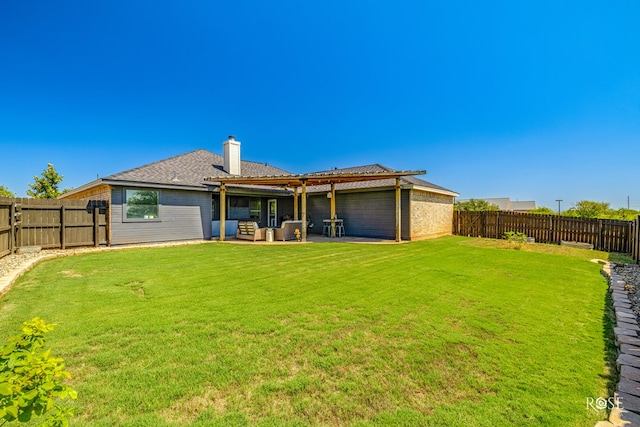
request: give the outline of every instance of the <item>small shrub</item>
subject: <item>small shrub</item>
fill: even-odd
[[[66,378],[70,378],[70,374],[65,370],[65,366],[62,358],[52,357],[50,349],[44,350],[45,341],[44,334],[52,330],[55,325],[46,323],[38,317],[23,323],[22,334],[10,337],[7,344],[0,348],[0,422],[0,426],[9,421],[29,422],[33,416],[44,416],[40,426],[49,426],[54,427],[65,426],[69,425],[69,418],[73,416],[71,408],[56,404],[56,400],[69,398],[75,399],[78,393],[70,387],[62,383]]]
[[[504,238],[508,241],[510,247],[517,250],[521,249],[523,245],[527,243],[527,238],[526,234],[519,232],[509,231],[504,234]]]

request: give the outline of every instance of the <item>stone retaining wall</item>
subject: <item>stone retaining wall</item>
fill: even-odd
[[[612,298],[616,325],[614,329],[615,339],[618,350],[618,357],[616,362],[619,374],[619,379],[614,397],[614,402],[618,402],[611,411],[609,421],[597,422],[596,427],[640,426],[640,328],[627,293],[625,282],[613,269],[610,263],[605,263],[602,272],[607,277]]]

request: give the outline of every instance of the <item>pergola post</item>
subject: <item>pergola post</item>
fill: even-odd
[[[335,183],[331,181],[331,190],[330,195],[331,193],[330,204],[330,219],[333,219],[332,220],[336,218],[336,212],[335,189]],[[336,223],[333,221],[331,221],[331,228],[330,233],[331,237],[335,237],[336,231]]]
[[[302,213],[301,211],[302,221],[301,240],[306,243],[307,239],[307,203],[306,196],[307,198],[306,189],[306,179],[301,180],[302,188],[302,196],[301,207]]]
[[[225,184],[221,184],[220,187],[220,234],[219,241],[225,241],[225,235],[226,229],[225,231],[226,213],[226,188]]]
[[[395,192],[396,214],[396,242],[401,242],[401,189],[400,182],[401,182],[398,176],[395,181]]]
[[[294,220],[299,220],[300,216],[299,217],[299,212],[298,187],[294,187],[294,196],[293,194],[294,200]]]

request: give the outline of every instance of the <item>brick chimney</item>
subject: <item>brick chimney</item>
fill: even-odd
[[[232,175],[241,175],[240,142],[235,140],[235,136],[230,135],[227,140],[223,142],[224,170],[228,173]]]

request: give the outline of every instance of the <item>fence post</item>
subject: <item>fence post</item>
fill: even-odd
[[[481,212],[482,224],[482,237],[487,237],[486,234],[486,211],[482,211],[484,212]]]
[[[598,219],[598,230],[597,243],[596,250],[604,250],[603,248],[604,244],[603,239],[603,232],[604,226],[603,221],[602,219]]]
[[[452,233],[453,235],[457,235],[459,234],[459,230],[458,219],[457,211],[453,210],[452,223]]]
[[[14,253],[16,245],[16,229],[15,231],[16,223],[16,204],[14,200],[11,204],[9,215],[10,236],[9,237],[9,250],[11,254]]]
[[[110,204],[107,200],[107,202],[105,202],[105,228],[106,244],[107,246],[111,246],[111,238],[110,217]]]
[[[94,229],[94,246],[97,247],[99,246],[99,207],[96,205],[94,205],[93,215]]]
[[[633,256],[636,263],[640,263],[640,215],[639,215],[634,222],[634,245]]]
[[[61,205],[60,210],[60,239],[61,249],[66,249],[65,234],[66,236],[65,219],[65,206],[64,201]]]
[[[16,201],[13,205],[14,213],[14,225],[13,229],[14,237],[14,243],[15,241],[14,250],[16,250],[23,245],[21,245],[22,235],[21,229],[22,221],[22,205]]]

